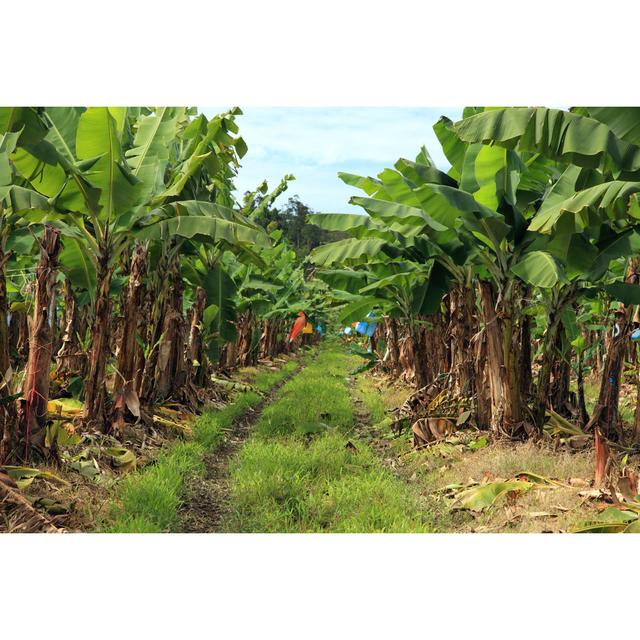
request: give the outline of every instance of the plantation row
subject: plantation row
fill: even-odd
[[[56,457],[58,436],[62,427],[84,427],[122,437],[126,423],[152,424],[154,407],[168,399],[195,408],[223,395],[225,386],[211,381],[225,372],[289,350],[301,341],[317,340],[316,326],[323,320],[327,297],[324,283],[306,280],[302,265],[280,229],[269,227],[266,217],[275,198],[288,187],[289,175],[270,193],[265,182],[238,203],[233,196],[233,180],[247,148],[235,121],[241,110],[235,109],[210,119],[189,108],[0,108],[0,463]],[[79,399],[79,415],[56,416],[48,402],[50,397]],[[288,339],[294,317],[303,317],[305,326],[294,342]]]
[[[368,215],[332,214],[311,216],[312,223],[350,236],[314,249],[310,258],[318,266],[317,276],[330,285],[344,325],[367,320],[379,323],[369,345],[373,353],[362,352],[366,368],[382,365],[388,372],[413,380],[419,390],[398,413],[398,428],[403,418],[423,418],[413,429],[419,443],[441,435],[442,419],[449,428],[467,420],[498,435],[519,438],[538,436],[545,427],[567,436],[587,434],[633,446],[640,444],[640,403],[630,430],[625,428],[619,412],[620,388],[626,381],[636,385],[637,371],[624,363],[637,363],[635,340],[640,338],[640,318],[634,310],[640,302],[638,253],[640,249],[640,108],[576,108],[569,111],[541,108],[466,109],[459,123],[442,117],[433,128],[452,167],[446,173],[438,169],[424,147],[413,162],[402,158],[374,178],[343,173],[340,178],[364,193],[350,199]],[[592,411],[587,412],[586,377],[598,389]],[[600,470],[604,470],[607,448],[598,447]]]
[[[237,203],[233,183],[247,146],[238,132],[236,109],[209,120],[188,108],[4,108],[0,112],[0,462],[55,455],[62,420],[50,415],[49,397],[74,397],[83,403],[76,423],[121,437],[128,423],[151,424],[155,407],[168,400],[197,408],[223,395],[225,371],[285,352],[301,341],[317,341],[327,320],[375,325],[367,350],[354,347],[364,358],[363,369],[379,367],[413,382],[418,390],[396,413],[394,429],[411,420],[417,443],[424,443],[465,422],[510,438],[530,438],[548,430],[578,437],[595,434],[601,474],[605,470],[609,441],[632,452],[640,442],[640,409],[629,429],[619,414],[620,389],[637,379],[635,340],[640,337],[639,274],[640,109],[630,108],[577,108],[567,111],[542,108],[466,109],[457,124],[443,118],[433,127],[451,167],[445,174],[422,147],[415,161],[401,159],[374,178],[342,173],[341,180],[364,193],[350,200],[367,214],[311,214],[308,221],[333,241],[314,248],[308,259],[299,259],[273,215],[272,202],[288,187],[289,175],[270,193],[265,182]],[[587,389],[598,388],[592,407]]]

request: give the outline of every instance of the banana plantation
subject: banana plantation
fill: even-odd
[[[640,128],[640,109],[603,107],[545,108],[465,108],[457,123],[443,116],[432,127],[442,149],[429,149],[416,139],[414,158],[390,158],[374,177],[342,172],[336,177],[357,193],[348,202],[354,213],[305,213],[310,244],[302,246],[275,205],[295,177],[285,174],[276,186],[263,182],[238,197],[236,187],[249,146],[240,134],[242,111],[236,108],[211,118],[188,107],[0,108],[0,532],[640,532]],[[447,167],[431,159],[445,155]]]

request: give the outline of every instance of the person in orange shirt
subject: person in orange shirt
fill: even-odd
[[[289,342],[291,342],[295,339],[305,326],[307,321],[304,312],[299,312],[298,317],[295,321],[291,330],[289,337]]]

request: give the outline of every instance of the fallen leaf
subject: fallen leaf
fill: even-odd
[[[460,492],[456,497],[456,503],[459,508],[478,511],[493,505],[497,499],[510,492],[526,492],[534,486],[533,483],[514,480],[503,482],[494,482],[482,485]]]
[[[132,389],[128,389],[124,397],[127,407],[133,416],[140,419],[140,401],[136,392]]]
[[[35,468],[6,465],[2,467],[6,472],[15,482],[19,489],[26,489],[36,478],[42,478],[57,482],[63,485],[68,486],[70,483],[50,472]]]

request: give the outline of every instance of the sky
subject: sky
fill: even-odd
[[[292,174],[297,178],[278,199],[276,205],[283,205],[290,196],[298,195],[302,201],[316,211],[325,213],[361,211],[347,203],[351,196],[360,194],[359,190],[344,184],[336,175],[340,171],[374,177],[386,167],[392,167],[399,157],[414,159],[422,145],[426,146],[436,164],[444,170],[449,167],[431,126],[444,114],[454,121],[461,118],[462,108],[344,107],[326,108],[290,107],[247,107],[237,121],[241,134],[248,146],[248,152],[242,160],[242,166],[235,181],[238,195],[255,188],[266,178],[272,190],[285,174]],[[226,110],[225,108],[202,108],[203,112],[209,117]]]

